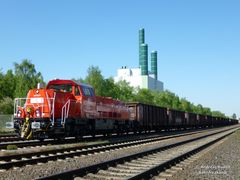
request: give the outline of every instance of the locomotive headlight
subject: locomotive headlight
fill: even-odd
[[[19,110],[17,112],[17,117],[21,117],[22,112],[23,111]]]
[[[36,117],[40,117],[40,110],[38,109],[35,111]]]

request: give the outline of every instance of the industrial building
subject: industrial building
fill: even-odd
[[[125,66],[117,70],[117,75],[118,76],[114,77],[114,81],[117,82],[123,80],[124,80],[129,83],[130,86],[137,88],[144,88],[153,90],[158,91],[163,91],[164,87],[163,82],[159,81],[158,78],[157,56],[157,51],[152,51],[151,54],[151,71],[148,70],[148,46],[145,42],[145,33],[144,29],[140,29],[139,32],[139,67],[137,68],[128,68]]]

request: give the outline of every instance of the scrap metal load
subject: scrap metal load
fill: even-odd
[[[85,135],[106,134],[111,133],[138,132],[150,130],[155,130],[200,127],[220,126],[234,124],[238,122],[237,120],[205,116],[148,105],[137,103],[125,103],[121,101],[112,99],[111,97],[102,97],[96,96],[93,87],[89,85],[81,83],[77,83],[71,80],[61,80],[57,79],[49,82],[46,88],[40,86],[36,89],[33,89],[29,91],[26,98],[16,98],[14,105],[14,127],[17,133],[24,139],[28,139],[63,138],[69,136],[81,137]]]

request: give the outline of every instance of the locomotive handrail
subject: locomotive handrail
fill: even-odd
[[[49,110],[52,117],[53,115],[53,122],[54,120],[54,104],[55,98],[48,98],[48,95],[47,98],[40,97],[43,99],[44,102],[46,100],[48,103],[48,105],[45,105],[45,103],[28,103],[27,100],[30,100],[30,102],[32,98],[15,98],[14,101],[14,116],[18,115],[17,114],[18,108],[20,107],[24,109],[27,107],[25,106],[29,106],[29,105],[35,108],[41,108],[41,118],[44,114],[44,107],[48,106],[49,108]]]
[[[66,118],[68,118],[69,112],[71,101],[74,101],[69,99],[64,105],[62,108],[62,113],[61,124],[64,125],[65,123]]]
[[[62,110],[61,125],[64,125],[65,123],[65,121],[68,116],[70,103],[70,99],[63,105]],[[67,110],[67,105],[68,107],[68,113]]]
[[[55,112],[54,114],[55,106],[55,100],[56,94],[54,91],[54,97],[53,98],[49,98],[48,94],[46,91],[46,95],[48,102],[49,109],[52,110],[50,112],[52,119],[51,117],[51,122],[52,126],[54,126],[55,120]],[[50,103],[50,100],[52,100],[52,103]]]
[[[76,104],[76,100],[69,99],[68,101],[65,101],[67,102],[63,105],[62,109],[61,124],[62,125],[64,126],[66,120],[69,116],[69,114],[71,102],[75,102]]]
[[[55,117],[55,112],[54,114],[55,106],[55,102],[56,92],[54,92],[53,104],[53,108],[52,115],[53,113],[52,117],[52,121],[53,119],[52,125],[54,125]]]

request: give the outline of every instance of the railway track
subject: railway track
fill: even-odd
[[[33,140],[24,141],[22,140],[10,142],[12,141],[10,141],[2,143],[0,143],[0,150],[4,151],[5,150],[6,150],[8,145],[16,145],[18,149],[23,148],[32,147],[32,148],[34,147],[45,146],[49,144],[55,145],[60,144],[66,143],[66,144],[70,143],[74,143],[74,142],[76,143],[77,141],[73,139],[68,139],[64,140],[64,142],[57,141],[52,139],[49,139],[45,141]]]
[[[167,168],[183,160],[193,154],[211,145],[229,135],[233,133],[237,128],[229,129],[210,133],[200,136],[167,145],[153,149],[119,158],[89,166],[82,168],[72,170],[53,175],[40,178],[38,179],[73,179],[77,177],[80,179],[148,179],[158,175],[162,171]]]
[[[67,144],[80,142],[76,139],[72,137],[73,138],[67,138],[63,140],[65,141],[57,141],[53,139],[46,139],[45,141],[33,140],[24,141],[18,138],[17,141],[14,141],[13,137],[14,138],[18,137],[13,135],[11,136],[6,136],[4,137],[9,137],[9,142],[7,138],[2,138],[4,139],[2,142],[0,137],[0,150],[2,150],[6,149],[8,145],[15,145],[19,148],[23,148],[31,146],[31,147],[38,146],[44,146],[49,144],[53,144],[54,145],[66,143]],[[157,132],[159,133],[154,132],[152,133],[148,133],[148,136],[163,136],[170,135],[187,133],[194,132],[201,132],[209,129],[200,129],[198,130],[186,130],[182,131],[164,132]],[[103,136],[92,138],[94,137],[86,137],[81,140],[83,141],[90,141],[103,140],[107,140],[110,138],[114,139],[133,137],[133,138],[138,136],[142,134],[129,134],[127,135],[117,136],[105,137],[101,137]]]
[[[13,134],[1,134],[0,137],[0,143],[3,142],[12,141],[19,140],[19,139],[16,134],[12,133]]]
[[[76,143],[80,141],[76,139],[72,137],[73,138],[67,138],[63,140],[65,141],[57,141],[53,139],[46,139],[45,141],[35,140],[28,140],[23,141],[22,139],[18,138],[16,134],[11,134],[9,135],[4,135],[0,136],[0,150],[4,150],[8,148],[6,147],[9,145],[16,145],[18,149],[23,148],[32,147],[33,149],[34,145],[36,147],[43,146],[51,144],[54,145],[61,144],[66,143],[64,144]],[[196,133],[209,130],[216,129],[220,129],[218,128],[203,128],[205,129],[191,130],[174,131],[168,132],[152,132],[147,134],[147,136],[162,136],[178,134],[191,133],[191,132]],[[86,137],[80,140],[81,141],[90,141],[105,140],[109,140],[109,138],[116,139],[118,139],[126,137],[126,138],[131,137],[133,138],[138,136],[145,135],[143,134],[124,134],[126,135],[119,136],[103,137],[102,136],[93,138],[94,137]]]
[[[6,134],[0,134],[0,138],[5,137],[12,137],[17,135],[14,133],[10,133],[12,134],[8,133]]]
[[[15,153],[11,155],[0,156],[1,161],[0,162],[0,169],[10,169],[8,168],[23,166],[27,164],[34,164],[42,162],[47,162],[50,160],[55,160],[76,157],[76,156],[87,155],[97,153],[102,153],[107,152],[111,150],[117,150],[123,148],[129,148],[137,146],[141,146],[153,143],[158,143],[164,140],[168,140],[176,138],[184,137],[188,137],[192,135],[194,135],[203,134],[207,132],[203,131],[205,132],[194,132],[182,134],[160,137],[147,138],[145,139],[128,141],[122,142],[112,143],[108,143],[96,145],[82,146],[81,145],[72,147],[53,149],[42,151],[30,151],[26,153],[19,154],[15,154]],[[221,131],[219,130],[214,130],[217,131]]]
[[[156,142],[169,139],[186,136],[202,133],[202,131],[197,131],[199,132],[189,132],[185,133],[166,136],[147,137],[140,140],[123,140],[119,142],[111,143],[105,143],[97,145],[91,145],[85,146],[83,147],[82,145],[61,149],[63,148],[61,148],[42,151],[35,152],[37,151],[25,153],[19,154],[21,153],[10,155],[4,156],[0,156],[1,161],[0,162],[0,169],[8,169],[12,167],[21,166],[25,165],[26,164],[35,164],[41,162],[47,162],[48,160],[52,160],[63,159],[67,157],[71,157],[83,155],[87,155],[93,153],[107,151],[114,149],[117,149],[126,147],[135,146],[140,144]]]

